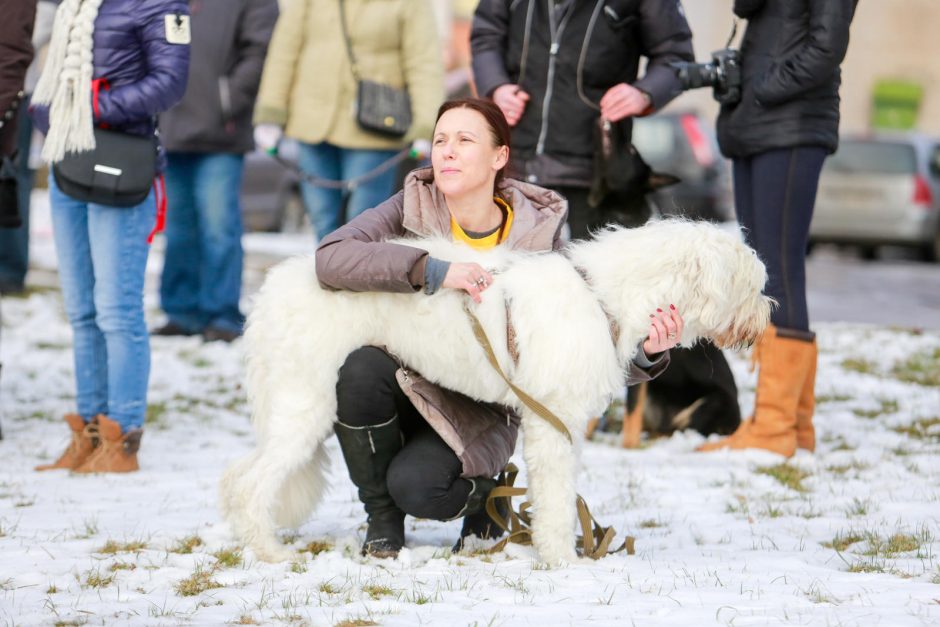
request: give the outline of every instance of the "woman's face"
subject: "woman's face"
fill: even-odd
[[[445,196],[455,198],[484,189],[491,194],[493,190],[496,174],[507,163],[509,150],[506,146],[494,147],[491,133],[485,119],[479,112],[466,108],[456,108],[447,111],[438,120],[432,140],[431,159],[435,183]]]

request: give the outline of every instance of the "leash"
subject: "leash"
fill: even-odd
[[[520,505],[518,511],[512,508],[512,497],[525,495],[527,490],[523,487],[515,487],[514,483],[519,471],[516,465],[510,462],[500,474],[498,479],[499,485],[492,490],[487,500],[486,507],[487,513],[494,522],[508,534],[486,552],[493,554],[504,550],[507,544],[532,545],[532,525],[531,502],[525,501]],[[577,539],[579,555],[597,560],[611,554],[625,552],[629,555],[635,555],[635,537],[627,536],[621,546],[611,551],[610,546],[616,534],[614,527],[604,527],[593,517],[583,497],[578,495],[576,501],[578,518],[582,533]],[[506,499],[508,513],[506,518],[499,512],[496,504],[498,499]]]
[[[503,550],[508,543],[527,545],[532,544],[530,501],[526,501],[521,504],[518,511],[513,511],[511,498],[515,496],[525,496],[527,489],[513,486],[519,469],[510,462],[499,475],[498,484],[489,494],[486,504],[486,511],[496,524],[509,534],[488,551],[494,553]],[[635,538],[628,536],[620,547],[614,550],[608,549],[617,531],[612,527],[604,527],[592,516],[584,498],[577,494],[576,503],[577,513],[582,532],[578,539],[580,545],[579,554],[597,560],[609,554],[625,551],[630,555],[635,554]],[[491,343],[477,317],[466,304],[465,310],[470,320],[474,335],[486,354],[488,361],[519,399],[532,411],[545,420],[566,437],[573,446],[573,440],[571,434],[559,418],[544,406],[514,384],[500,367]],[[495,503],[501,498],[507,501],[508,520],[501,515]]]
[[[264,152],[281,166],[293,172],[301,179],[317,187],[342,190],[347,193],[351,192],[357,187],[381,175],[404,160],[411,155],[413,149],[409,146],[403,149],[376,167],[361,175],[349,179],[339,180],[321,177],[304,172],[295,164],[285,160],[275,152]]]

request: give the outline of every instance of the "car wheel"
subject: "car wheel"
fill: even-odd
[[[923,256],[925,261],[932,262],[940,262],[940,230],[938,230],[931,241],[927,243],[923,246]]]
[[[859,247],[859,254],[862,259],[868,261],[873,261],[877,259],[878,255],[878,251],[877,246],[869,245],[863,245]]]
[[[291,189],[287,194],[283,207],[280,225],[280,232],[293,234],[305,232],[310,229],[306,214],[305,208],[301,194],[298,189]]]

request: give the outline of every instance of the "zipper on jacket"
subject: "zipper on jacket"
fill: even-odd
[[[551,37],[551,43],[549,51],[549,60],[546,89],[542,109],[542,122],[536,148],[536,155],[544,154],[544,146],[547,134],[548,117],[553,91],[553,86],[557,56],[560,46],[560,39],[571,15],[577,8],[573,5],[569,7],[559,25],[555,24],[554,9],[552,0],[546,0]]]

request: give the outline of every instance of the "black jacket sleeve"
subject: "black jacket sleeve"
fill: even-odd
[[[677,62],[690,62],[694,60],[691,32],[679,0],[642,0],[640,7],[640,32],[642,54],[649,59],[644,76],[635,82],[634,86],[650,95],[654,111],[660,109],[682,92],[677,72],[670,64]]]
[[[767,0],[735,0],[733,8],[734,13],[740,18],[747,19],[758,13],[764,6]]]
[[[244,14],[239,23],[238,37],[236,45],[238,49],[237,62],[229,73],[229,83],[231,91],[231,117],[237,116],[253,107],[259,86],[268,44],[279,14],[277,0],[249,0],[244,9]]]
[[[472,21],[471,38],[472,69],[478,92],[481,96],[490,97],[497,87],[511,82],[505,63],[505,59],[509,34],[509,0],[480,0]]]
[[[762,106],[780,105],[833,79],[833,74],[839,67],[846,53],[849,39],[849,27],[854,14],[856,0],[810,0],[809,5],[810,9],[808,31],[802,44],[791,54],[774,62],[766,73],[755,84],[753,93]]]

